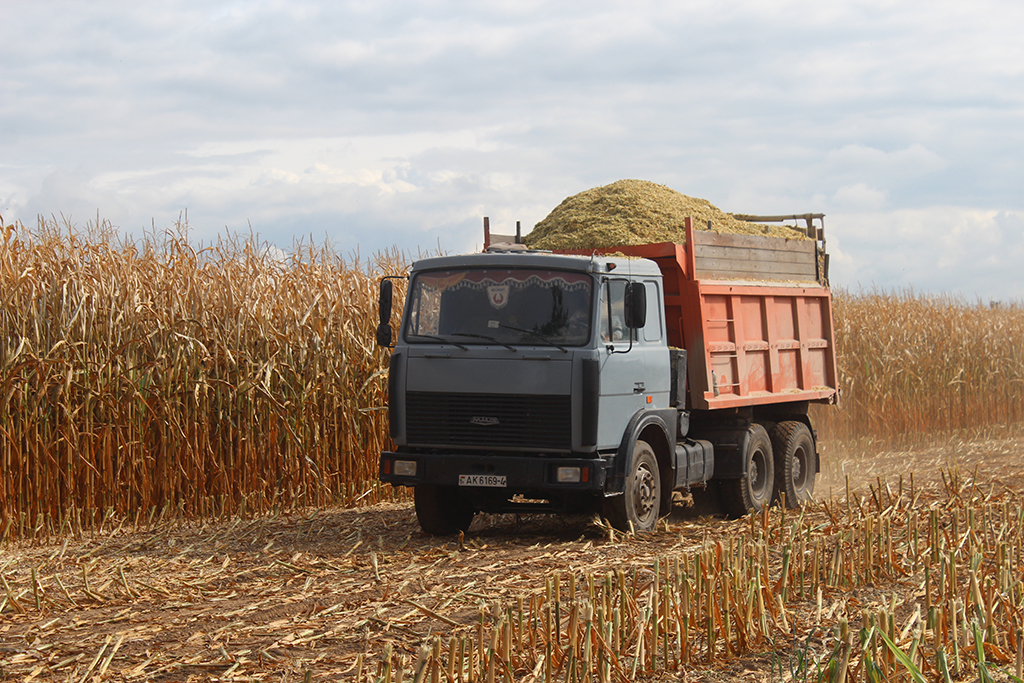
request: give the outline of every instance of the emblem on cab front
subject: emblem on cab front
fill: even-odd
[[[488,297],[491,306],[496,309],[502,309],[508,302],[509,292],[510,288],[509,285],[493,285],[487,287]]]
[[[473,424],[485,426],[497,425],[499,422],[498,418],[492,417],[472,417],[470,421]]]

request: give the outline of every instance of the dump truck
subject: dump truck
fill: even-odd
[[[810,403],[836,403],[838,392],[831,300],[821,214],[798,214],[807,222],[807,238],[787,239],[696,230],[687,218],[685,244],[669,242],[558,253],[530,250],[513,238],[498,243],[487,233],[482,253],[425,258],[412,263],[398,335],[391,324],[393,280],[381,280],[378,344],[392,349],[388,380],[390,435],[395,447],[379,456],[380,481],[413,488],[416,516],[425,533],[445,535],[467,530],[477,512],[599,514],[618,529],[647,533],[673,508],[675,492],[689,493],[702,509],[738,517],[776,503],[794,507],[811,498],[820,464],[817,435],[809,415]],[[748,216],[752,221],[788,217]]]

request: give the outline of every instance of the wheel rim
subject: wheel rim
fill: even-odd
[[[765,452],[759,449],[752,455],[748,473],[751,490],[757,500],[764,500],[767,487],[767,474],[768,472]]]
[[[792,462],[792,478],[795,489],[799,492],[805,488],[806,484],[807,471],[806,454],[803,448],[799,448],[794,454]]]
[[[636,516],[642,522],[647,520],[656,508],[659,497],[655,478],[653,473],[646,464],[642,464],[637,468],[633,491],[633,505]]]

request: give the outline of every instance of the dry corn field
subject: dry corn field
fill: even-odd
[[[976,432],[1024,422],[1024,307],[1018,302],[993,305],[956,298],[923,296],[908,292],[839,293],[834,299],[836,342],[842,397],[839,410],[818,410],[817,425],[825,438],[848,440],[868,438],[889,444],[913,441],[939,433]]]
[[[132,244],[119,241],[108,225],[81,232],[55,222],[42,222],[34,232],[6,227],[0,249],[0,360],[0,538],[95,524],[102,515],[141,517],[181,515],[194,518],[285,507],[378,501],[368,485],[375,475],[375,456],[386,444],[386,354],[373,345],[376,285],[365,269],[384,274],[400,271],[405,265],[395,256],[378,257],[372,264],[348,263],[332,249],[307,246],[286,259],[253,240],[221,242],[198,251],[188,244],[185,227]]]
[[[836,323],[843,404],[815,415],[825,446],[817,501],[796,513],[777,510],[739,521],[696,519],[683,500],[652,536],[613,533],[598,520],[481,515],[463,540],[422,536],[406,497],[374,484],[377,453],[388,444],[384,408],[387,355],[374,348],[376,277],[403,272],[404,258],[392,253],[361,263],[311,244],[285,259],[252,239],[191,248],[184,227],[128,245],[101,224],[83,232],[53,221],[33,229],[7,227],[0,250],[3,345],[0,384],[0,680],[119,681],[251,680],[454,681],[800,680],[1009,680],[1020,675],[1024,620],[1024,439],[1019,426],[1024,416],[1024,310],[906,294],[838,294]]]

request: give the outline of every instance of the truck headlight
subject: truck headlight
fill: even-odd
[[[394,460],[394,474],[397,476],[405,476],[414,477],[417,473],[417,461],[401,460]]]
[[[577,467],[557,467],[556,478],[558,483],[579,483],[581,480],[581,468]]]

